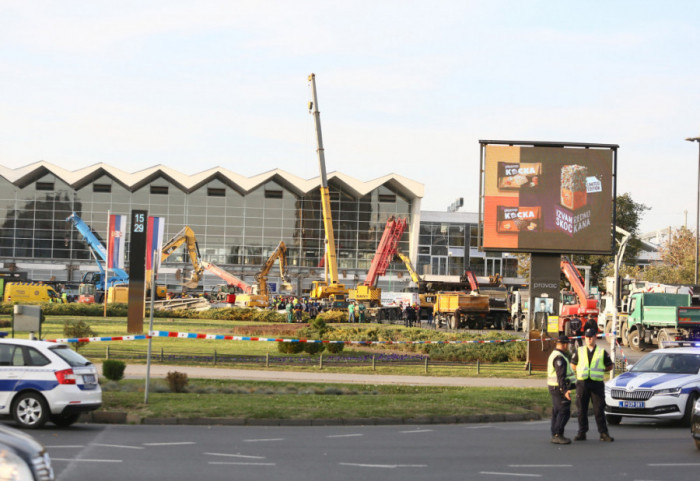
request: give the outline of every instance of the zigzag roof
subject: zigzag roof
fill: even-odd
[[[71,171],[45,161],[41,161],[13,169],[0,165],[0,175],[18,187],[24,187],[47,173],[51,173],[73,188],[78,190],[104,174],[133,192],[156,178],[165,178],[183,191],[192,192],[213,179],[219,179],[241,194],[247,194],[272,179],[300,196],[320,187],[320,176],[309,179],[305,179],[280,169],[276,169],[250,177],[246,177],[221,167],[216,167],[194,174],[189,175],[163,165],[156,165],[140,171],[130,173],[104,163],[98,163],[75,171]],[[422,198],[424,193],[423,184],[393,173],[368,181],[362,181],[341,172],[330,172],[327,180],[339,183],[358,197],[363,196],[381,186],[386,184],[410,198]]]

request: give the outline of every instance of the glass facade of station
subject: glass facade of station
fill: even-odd
[[[77,186],[70,186],[48,170],[20,187],[0,177],[0,259],[4,264],[23,262],[90,265],[96,266],[82,237],[67,219],[75,211],[104,244],[108,213],[129,215],[132,209],[146,209],[149,215],[166,217],[164,241],[169,239],[187,225],[195,231],[202,259],[228,269],[235,266],[254,274],[282,240],[288,247],[288,265],[300,271],[316,270],[317,278],[323,274],[324,231],[319,188],[303,193],[280,177],[274,177],[247,193],[223,178],[214,177],[187,193],[165,175],[158,175],[131,189],[108,174],[96,176]],[[339,269],[359,273],[362,279],[371,262],[389,216],[407,217],[411,225],[412,199],[387,183],[360,197],[341,182],[330,179],[329,184]],[[189,260],[183,247],[166,260],[164,267],[187,268]],[[399,248],[409,253],[409,227],[402,238]],[[57,280],[79,281],[75,276],[71,279],[58,275]]]

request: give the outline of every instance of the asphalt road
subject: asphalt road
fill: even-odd
[[[32,433],[49,451],[58,480],[206,480],[259,480],[264,479],[305,480],[379,479],[383,481],[423,479],[464,479],[487,480],[530,478],[548,479],[645,480],[670,480],[695,479],[700,465],[700,453],[695,448],[687,429],[669,425],[627,421],[611,429],[615,443],[601,443],[596,439],[561,447],[549,443],[549,421],[459,425],[395,426],[279,427],[100,425],[79,424],[67,429],[46,428]],[[566,434],[575,434],[576,422],[571,420]]]

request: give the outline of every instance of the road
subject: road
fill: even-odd
[[[163,479],[174,480],[246,480],[277,479],[314,481],[372,479],[404,481],[418,479],[456,479],[493,480],[526,478],[553,479],[640,480],[664,480],[695,479],[700,463],[700,453],[695,448],[687,429],[663,424],[627,421],[611,429],[615,443],[602,443],[595,439],[566,446],[549,444],[549,421],[461,425],[281,427],[104,425],[79,424],[67,429],[46,428],[32,433],[49,451],[58,480],[98,479],[102,481]],[[566,434],[575,433],[576,422],[571,420]]]

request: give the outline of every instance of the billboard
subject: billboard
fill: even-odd
[[[494,144],[490,141],[482,141],[483,246],[485,250],[517,252],[583,253],[596,254],[608,254],[612,252],[614,214],[616,145],[600,148],[600,144],[561,144],[532,143],[528,145]],[[593,145],[599,148],[588,148]]]

